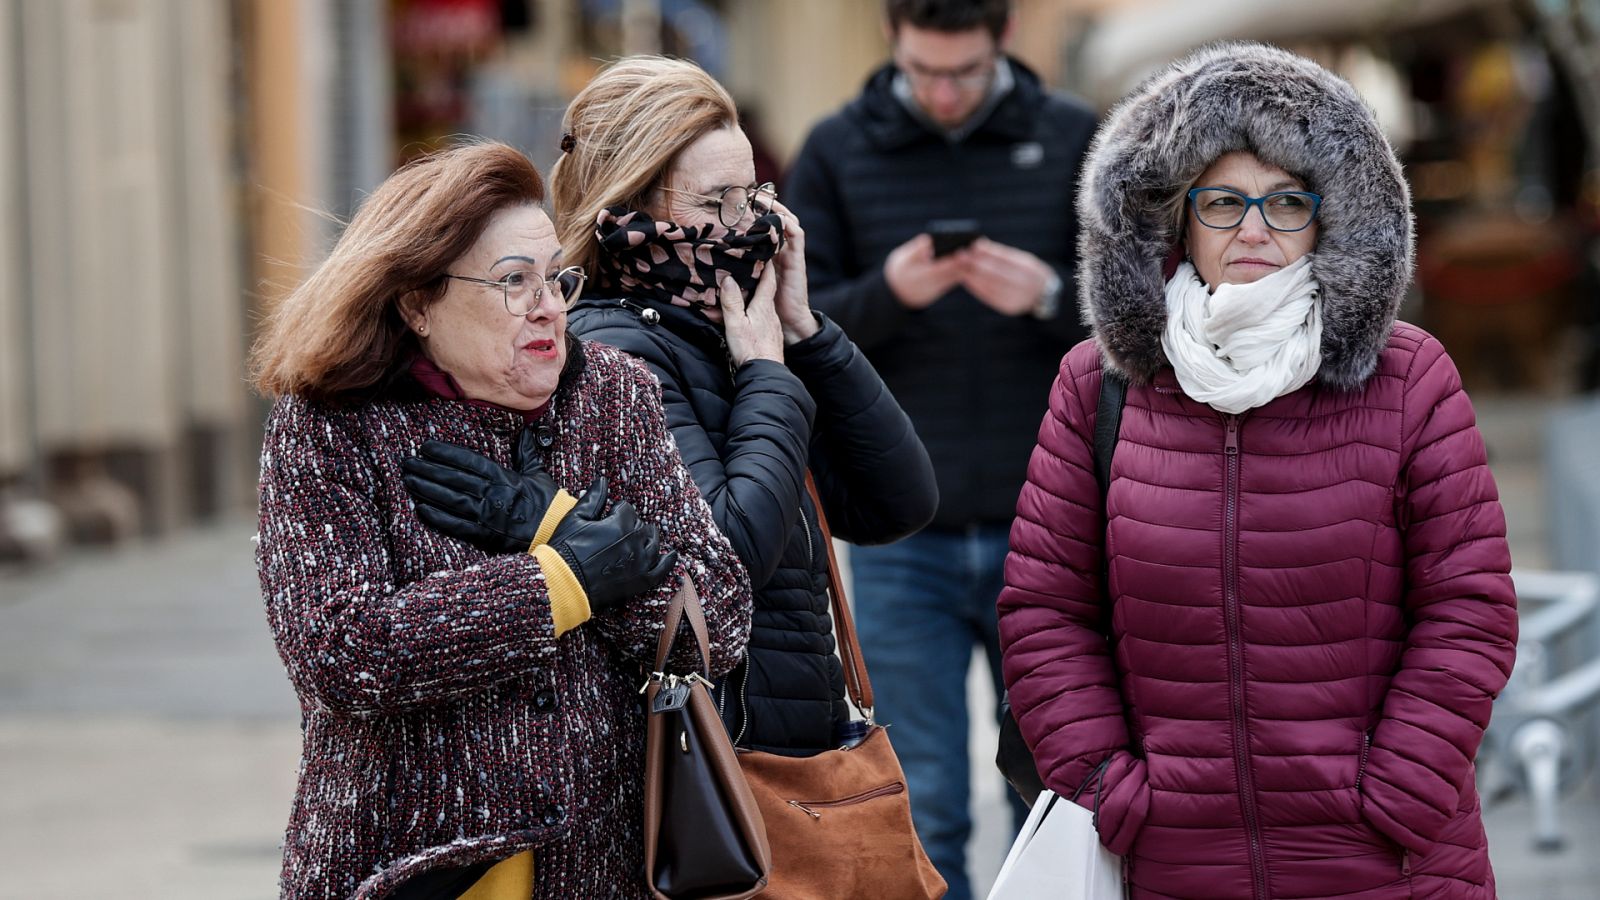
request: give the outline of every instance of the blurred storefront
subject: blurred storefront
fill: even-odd
[[[263,403],[248,390],[245,358],[256,321],[321,257],[364,193],[414,154],[468,134],[498,138],[523,148],[546,170],[555,159],[564,104],[606,59],[628,52],[664,52],[698,59],[749,105],[764,176],[773,178],[813,120],[849,95],[882,53],[876,4],[842,0],[790,3],[670,0],[0,0],[0,193],[0,561],[52,555],[68,542],[99,543],[161,533],[251,505]]]
[[[239,300],[244,256],[232,115],[230,11],[226,4],[159,0],[0,1],[0,199],[0,530],[0,557],[60,539],[105,540],[156,529],[241,501],[241,428],[247,404],[240,377],[244,306]]]
[[[1064,81],[1107,105],[1155,67],[1199,44],[1230,37],[1269,40],[1319,59],[1349,77],[1375,107],[1408,168],[1418,218],[1417,291],[1404,315],[1430,328],[1450,347],[1470,387],[1546,391],[1600,388],[1600,154],[1600,3],[1593,0],[1430,0],[1414,3],[1356,0],[1336,4],[1270,2],[1266,0],[1145,0],[1079,19],[1070,39]]]
[[[502,139],[526,150],[543,171],[557,158],[563,106],[606,60],[630,52],[662,52],[696,59],[727,85],[744,110],[762,178],[776,180],[814,122],[850,98],[888,52],[874,0],[0,0],[0,235],[0,561],[67,538],[87,542],[156,533],[251,505],[263,403],[249,392],[243,362],[256,320],[322,255],[361,197],[402,161],[466,134]],[[1416,317],[1447,339],[1471,382],[1530,390],[1596,385],[1600,241],[1600,0],[1346,0],[1018,0],[1014,51],[1048,80],[1106,106],[1148,71],[1200,43],[1229,36],[1277,41],[1339,68],[1374,102],[1408,165],[1420,217]]]

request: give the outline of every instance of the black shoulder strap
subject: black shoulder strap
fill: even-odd
[[[1009,696],[1007,692],[1001,697],[999,714],[1001,719],[996,760],[997,767],[1028,806],[1032,807],[1045,786],[1031,751],[1026,744],[1010,708]],[[1103,507],[1109,487],[1111,462],[1118,438],[1128,384],[1123,375],[1103,367],[1101,388],[1098,400],[1093,443],[1094,468]],[[1102,762],[1084,783],[1102,775],[1109,759]],[[1099,797],[1097,784],[1095,809],[1097,816]]]
[[[1128,383],[1121,373],[1103,366],[1101,387],[1099,394],[1093,441],[1093,453],[1096,477],[1103,505],[1109,489],[1111,465],[1119,435],[1121,418],[1125,402]]]

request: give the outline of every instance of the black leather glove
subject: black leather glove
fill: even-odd
[[[527,552],[544,515],[560,488],[543,470],[540,455],[532,449],[533,429],[524,427],[515,456],[521,471],[512,471],[475,452],[435,440],[421,444],[420,455],[402,460],[403,483],[415,502],[419,519],[432,528],[473,544],[492,553]]]
[[[607,515],[599,515],[606,502],[609,487],[603,476],[594,482],[575,507],[557,527],[549,543],[562,557],[581,582],[592,612],[597,613],[621,604],[630,598],[655,588],[669,574],[676,562],[675,550],[661,556],[658,529],[654,524],[642,522],[633,506],[624,500],[616,503]]]

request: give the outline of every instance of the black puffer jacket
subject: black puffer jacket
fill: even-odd
[[[661,380],[668,425],[687,467],[749,573],[756,595],[748,658],[719,686],[718,697],[727,726],[744,747],[801,755],[833,746],[835,724],[848,714],[827,599],[827,555],[804,484],[804,467],[811,466],[835,536],[857,544],[885,543],[909,535],[928,523],[939,503],[932,465],[910,422],[871,365],[836,324],[822,316],[816,336],[785,348],[786,365],[757,359],[732,372],[721,329],[695,311],[655,301],[593,299],[581,301],[569,314],[570,332],[615,346],[643,359]],[[658,324],[647,324],[640,314],[647,308],[660,315]]]
[[[812,306],[837,321],[867,355],[911,417],[934,462],[942,501],[935,523],[947,527],[1010,522],[1059,361],[1065,352],[1088,335],[1075,310],[1075,197],[1078,168],[1097,121],[1087,105],[1047,93],[1033,72],[1011,59],[1015,86],[974,132],[955,143],[916,120],[891,91],[895,68],[885,65],[870,78],[859,97],[815,127],[795,161],[782,191],[784,201],[805,225]],[[1061,311],[1054,320],[1001,316],[958,287],[927,309],[911,312],[896,300],[883,277],[883,263],[892,250],[923,231],[930,219],[976,219],[988,238],[1032,253],[1053,266],[1062,280]]]

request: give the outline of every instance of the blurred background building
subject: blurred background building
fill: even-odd
[[[886,54],[876,2],[846,0],[0,0],[0,214],[0,523],[0,557],[44,552],[36,537],[56,521],[70,541],[110,541],[159,532],[250,505],[258,403],[247,389],[242,361],[256,320],[326,249],[363,194],[402,161],[462,134],[488,135],[524,148],[544,170],[556,155],[563,104],[606,59],[634,51],[691,56],[725,82],[743,106],[764,177],[777,178],[812,122],[849,97]],[[1407,315],[1437,332],[1461,362],[1471,387],[1556,392],[1596,388],[1596,252],[1600,203],[1600,15],[1593,0],[1352,0],[1337,4],[1267,0],[1021,0],[1015,51],[1053,83],[1107,106],[1156,66],[1206,40],[1257,37],[1309,54],[1349,76],[1376,107],[1408,165],[1419,213],[1419,288]]]
[[[249,707],[150,681],[146,695],[113,693],[119,709],[290,721],[292,705],[260,618],[248,550],[229,542],[249,535],[264,402],[250,392],[243,362],[259,318],[322,256],[363,195],[403,161],[464,134],[494,137],[523,148],[544,172],[556,158],[564,104],[608,58],[654,51],[694,58],[725,83],[742,106],[762,179],[777,180],[813,122],[851,97],[887,55],[877,0],[0,0],[0,618],[0,723],[0,750],[49,761],[86,734],[39,731],[7,744],[9,715],[56,709],[75,684],[53,641],[81,626],[76,593],[127,583],[129,615],[146,602],[173,622],[202,621],[196,641],[241,633],[232,687],[264,681],[274,693]],[[1418,217],[1418,280],[1403,315],[1439,334],[1457,361],[1478,405],[1512,526],[1517,566],[1600,571],[1600,408],[1590,396],[1600,388],[1600,0],[1020,0],[1013,51],[1054,86],[1081,94],[1103,110],[1154,68],[1211,39],[1248,38],[1278,42],[1344,73],[1374,106],[1406,164]],[[148,548],[165,569],[120,569],[92,547]],[[182,605],[209,603],[199,578],[229,588],[224,624]],[[214,672],[175,639],[148,653],[186,661],[170,673]],[[278,832],[288,789],[274,781],[271,811],[248,822]],[[87,682],[66,706],[91,712],[113,704]],[[259,884],[193,896],[266,896]],[[92,675],[114,683],[147,663]],[[292,727],[261,746],[292,747]],[[1600,653],[1600,613],[1587,646]],[[93,613],[119,622],[115,605]],[[988,822],[1001,828],[997,795]]]
[[[462,134],[493,136],[525,149],[544,170],[555,158],[564,103],[606,59],[636,51],[691,56],[726,83],[743,106],[763,177],[777,178],[812,123],[849,97],[885,55],[877,2],[854,0],[0,0],[0,267],[0,559],[47,552],[51,532],[82,543],[154,534],[250,505],[258,404],[246,386],[242,360],[257,319],[325,250],[362,195],[402,161]],[[1470,387],[1557,393],[1597,388],[1596,252],[1600,201],[1600,17],[1595,0],[1351,0],[1336,4],[1271,0],[1020,0],[1015,52],[1053,83],[1107,106],[1156,66],[1209,39],[1258,37],[1308,54],[1346,74],[1375,105],[1408,165],[1419,213],[1419,289],[1406,315],[1438,333],[1465,368]]]

